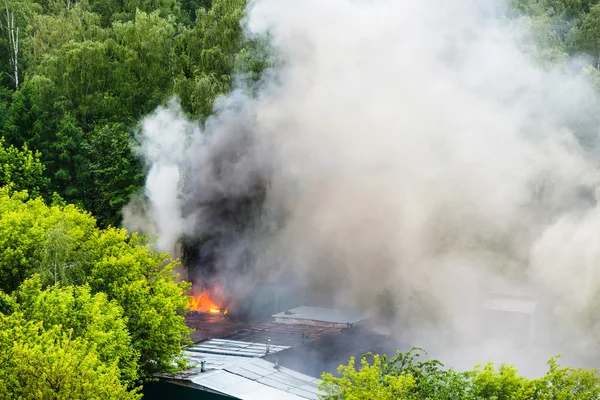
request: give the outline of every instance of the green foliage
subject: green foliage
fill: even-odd
[[[87,287],[76,288],[56,286],[42,292],[39,278],[34,278],[24,283],[16,296],[12,298],[13,306],[10,314],[0,313],[0,399],[40,398],[75,399],[137,399],[141,397],[136,390],[129,390],[124,382],[135,378],[135,361],[120,307],[112,302],[108,302],[105,295],[100,294],[92,295]]]
[[[177,283],[173,268],[178,264],[166,255],[153,252],[145,245],[144,238],[134,235],[130,237],[125,230],[112,228],[105,230],[97,229],[93,217],[72,205],[65,205],[59,200],[49,207],[40,199],[29,199],[25,191],[11,195],[4,188],[0,193],[0,289],[7,293],[16,291],[18,302],[17,311],[22,312],[27,319],[36,319],[52,325],[60,324],[64,329],[72,329],[75,335],[99,344],[97,357],[104,362],[113,362],[115,356],[125,382],[148,378],[154,372],[176,371],[174,363],[180,359],[182,348],[190,343],[189,332],[183,316],[187,309],[187,297],[183,295],[190,285],[184,282]],[[41,287],[57,283],[87,285],[79,288],[52,288],[42,293]],[[122,313],[128,336],[118,336],[119,327],[109,322],[119,318]],[[81,333],[82,326],[87,326],[96,331],[94,338]],[[2,300],[0,309],[12,309],[12,302]],[[97,312],[101,307],[112,320],[102,319]],[[37,272],[39,277],[32,281],[24,281]],[[99,337],[96,333],[102,330],[106,336]]]
[[[398,352],[397,356],[389,360],[384,356],[367,354],[362,357],[359,370],[355,366],[355,361],[352,357],[348,364],[340,366],[338,370],[339,378],[324,372],[320,388],[323,392],[322,399],[415,399],[514,400],[585,399],[600,399],[600,378],[595,370],[561,368],[556,358],[551,358],[548,362],[549,369],[544,377],[531,379],[518,375],[518,371],[513,365],[501,364],[497,370],[492,362],[482,367],[477,366],[471,371],[460,372],[444,369],[442,364],[436,360],[421,361],[417,359],[423,354],[421,349],[414,348],[405,353]]]
[[[108,124],[101,127],[96,127],[91,137],[89,144],[90,148],[94,149],[90,156],[90,174],[92,182],[90,190],[90,196],[86,202],[86,208],[94,210],[94,216],[105,225],[119,226],[121,219],[120,210],[129,202],[131,195],[137,192],[144,182],[144,175],[140,160],[134,157],[130,149],[131,135],[125,124]]]
[[[119,367],[121,381],[131,384],[135,383],[137,376],[137,352],[131,345],[130,335],[127,330],[122,308],[114,301],[109,301],[105,293],[92,294],[88,286],[70,286],[62,287],[56,284],[43,291],[40,278],[36,275],[23,283],[15,293],[15,297],[17,304],[14,311],[20,313],[27,321],[40,321],[44,330],[49,330],[58,325],[73,338],[80,338],[95,345],[98,358],[104,363],[110,364],[117,363]]]
[[[171,362],[179,357],[182,347],[191,344],[188,338],[190,333],[185,323],[184,314],[187,309],[187,299],[184,295],[184,291],[190,288],[187,282],[176,283],[177,276],[172,272],[176,262],[168,262],[167,255],[153,252],[143,245],[142,239],[136,235],[128,238],[125,230],[111,228],[96,235],[89,250],[94,262],[89,273],[87,281],[94,291],[107,293],[109,299],[113,299],[123,306],[134,348],[140,352],[140,375],[144,376],[161,371],[176,371]]]
[[[31,149],[45,167],[44,175],[50,182],[38,192],[48,199],[55,191],[67,201],[91,211],[102,227],[120,225],[120,210],[143,185],[144,172],[130,145],[138,121],[174,95],[180,96],[183,108],[193,117],[204,119],[211,113],[215,98],[228,92],[233,86],[232,75],[237,74],[255,82],[269,63],[264,42],[244,40],[240,23],[248,0],[151,0],[86,0],[78,2],[47,0],[12,0],[8,3],[9,11],[14,11],[19,33],[19,87],[17,91],[13,64],[9,63],[12,48],[6,25],[0,24],[0,57],[0,68],[4,73],[0,83],[5,87],[0,105],[0,133],[9,145]]]
[[[11,195],[5,189],[0,191],[0,289],[9,293],[13,291],[27,278],[37,272],[41,273],[47,283],[54,283],[57,279],[67,283],[79,283],[85,255],[78,251],[81,245],[89,239],[94,230],[95,222],[91,216],[72,205],[63,206],[57,205],[48,207],[41,198],[29,199],[25,191]]]
[[[43,175],[45,167],[41,162],[39,152],[34,153],[28,149],[26,145],[20,150],[11,145],[6,147],[4,138],[0,137],[0,187],[10,185],[11,190],[19,191],[28,190],[35,196],[45,189],[48,183],[47,179]]]
[[[227,93],[232,87],[232,76],[234,72],[237,58],[242,51],[244,44],[240,21],[244,14],[246,0],[213,0],[211,9],[199,9],[196,18],[196,25],[183,33],[182,41],[183,53],[181,59],[184,75],[180,77],[175,88],[177,93],[181,98],[184,109],[189,110],[194,118],[204,119],[210,114],[215,100],[219,95]]]
[[[332,399],[341,398],[350,400],[375,399],[387,400],[400,399],[409,399],[418,398],[413,395],[416,388],[416,383],[414,378],[410,375],[393,375],[384,373],[387,366],[384,359],[377,355],[374,355],[372,365],[368,362],[366,357],[361,358],[360,371],[355,370],[355,361],[352,357],[347,366],[343,365],[339,367],[338,372],[343,378],[336,378],[329,374],[322,374],[323,383],[319,387],[326,395],[321,397],[327,399]]]

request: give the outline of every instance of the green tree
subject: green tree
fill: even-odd
[[[26,145],[20,150],[11,145],[6,146],[4,138],[0,137],[0,187],[11,185],[11,190],[19,191],[28,190],[35,196],[46,189],[48,181],[43,175],[45,167],[41,162],[39,152],[34,153],[28,149]]]
[[[42,291],[39,278],[34,278],[24,283],[11,300],[10,314],[0,313],[0,399],[42,398],[65,399],[137,399],[141,397],[136,390],[129,391],[125,382],[132,382],[135,377],[135,361],[120,307],[101,294],[92,295],[87,287],[64,287],[56,286]]]
[[[6,317],[0,314],[0,358],[2,362],[0,369],[0,399],[42,398],[65,399],[138,399],[142,396],[128,390],[119,380],[119,372],[116,363],[109,365],[102,363],[98,357],[95,346],[81,339],[73,339],[56,327],[46,332],[39,325],[13,315]]]
[[[139,11],[128,22],[116,22],[109,28],[100,27],[100,18],[87,9],[87,3],[79,3],[70,8],[64,8],[55,14],[40,15],[33,19],[33,34],[27,42],[30,76],[13,98],[8,114],[6,139],[8,143],[18,146],[25,144],[42,154],[41,159],[46,168],[46,175],[50,178],[49,193],[56,191],[69,202],[77,204],[93,212],[97,217],[101,226],[120,224],[120,210],[143,183],[143,169],[131,150],[129,143],[133,136],[133,126],[137,121],[171,96],[178,72],[179,64],[176,52],[176,22],[173,16],[162,17],[159,11],[149,14]],[[113,177],[107,174],[118,171]]]
[[[34,274],[40,272],[41,285],[68,284],[88,284],[92,293],[104,293],[109,301],[115,302],[122,308],[131,342],[137,356],[137,375],[141,380],[156,372],[175,371],[174,363],[180,360],[182,348],[190,344],[189,332],[184,319],[188,298],[184,295],[190,284],[178,281],[173,271],[178,262],[170,260],[167,254],[156,253],[149,248],[144,238],[136,235],[129,236],[125,230],[112,228],[103,231],[95,227],[95,220],[87,213],[72,205],[56,204],[48,207],[41,199],[28,199],[27,194],[21,192],[10,195],[5,189],[0,191],[0,289],[11,294],[22,282]]]
[[[42,284],[39,276],[36,275],[25,281],[14,294],[15,303],[14,312],[20,313],[27,321],[40,321],[45,330],[50,330],[54,327],[59,327],[73,338],[80,338],[95,345],[98,358],[104,363],[109,364],[116,362],[119,367],[121,381],[130,385],[134,384],[137,379],[137,351],[131,347],[131,342],[124,317],[122,308],[114,301],[109,301],[104,293],[92,294],[89,286],[69,286],[53,285],[42,291]]]
[[[81,246],[91,237],[95,228],[95,221],[91,216],[72,205],[59,205],[47,206],[41,198],[30,199],[25,191],[10,195],[7,189],[0,189],[0,288],[8,293],[14,291],[25,279],[38,272],[47,279],[45,283],[54,283],[56,274],[65,283],[78,283],[85,260],[85,254],[80,251]],[[69,241],[61,241],[60,237],[69,237]],[[61,226],[62,232],[57,233],[56,228]],[[63,247],[53,250],[53,246]]]
[[[179,77],[175,90],[182,100],[183,107],[195,117],[201,119],[205,118],[211,113],[214,102],[217,96],[227,93],[232,88],[232,76],[235,69],[236,59],[244,46],[243,36],[240,21],[244,14],[247,0],[213,0],[210,9],[199,9],[196,14],[195,26],[183,32],[182,40],[181,62],[183,71],[183,75]]]
[[[89,6],[86,1],[73,3],[60,1],[52,1],[44,6],[47,12],[34,15],[31,21],[29,34],[25,39],[23,51],[28,66],[27,71],[31,76],[37,73],[38,69],[44,58],[59,50],[70,41],[78,42],[85,41],[103,41],[108,33],[101,25],[101,17],[89,10]]]
[[[97,233],[95,240],[91,241],[89,250],[94,260],[87,281],[94,292],[105,292],[110,300],[115,300],[123,307],[134,348],[140,353],[140,376],[145,377],[160,371],[169,371],[173,372],[177,369],[172,363],[179,360],[182,348],[191,344],[189,337],[190,330],[186,326],[184,316],[187,309],[188,298],[183,295],[190,285],[185,282],[176,282],[178,276],[173,273],[176,262],[168,260],[168,255],[153,252],[144,244],[143,239],[135,234],[128,238],[126,230],[112,228]]]
[[[4,55],[0,64],[0,70],[2,74],[0,81],[5,87],[9,87],[18,90],[21,86],[25,70],[23,51],[23,44],[26,38],[27,26],[29,22],[42,8],[33,0],[4,0],[1,5],[2,10],[0,20],[0,54]]]
[[[518,371],[514,366],[502,364],[497,370],[492,362],[482,367],[478,366],[469,371],[459,372],[444,368],[438,360],[419,361],[420,349],[414,348],[405,353],[399,352],[397,356],[389,360],[384,356],[366,354],[361,359],[360,369],[356,370],[354,358],[350,359],[348,365],[343,365],[338,368],[339,378],[324,372],[320,388],[323,392],[322,399],[426,399],[503,400],[600,399],[600,378],[595,370],[561,368],[555,357],[548,361],[549,369],[544,377],[531,379],[518,375]]]
[[[571,33],[569,38],[572,45],[576,51],[588,53],[593,56],[596,62],[596,68],[600,70],[600,28],[598,25],[600,22],[600,4],[597,4],[590,8],[589,12],[581,16],[581,24]]]
[[[91,137],[89,145],[94,150],[90,155],[90,170],[91,180],[90,195],[85,207],[94,211],[94,216],[105,225],[119,226],[121,219],[121,210],[129,201],[131,196],[139,190],[144,184],[144,172],[141,160],[135,157],[131,150],[131,132],[124,123],[108,124],[96,128]]]

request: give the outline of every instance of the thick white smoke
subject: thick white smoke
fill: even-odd
[[[556,328],[555,343],[569,334],[574,342],[594,337],[598,322],[582,319],[599,289],[597,271],[600,260],[600,212],[595,195],[598,184],[596,95],[582,76],[563,67],[543,69],[526,54],[527,25],[503,18],[505,7],[497,1],[283,0],[254,0],[248,8],[247,29],[254,36],[268,32],[283,63],[264,82],[256,97],[237,91],[220,101],[202,133],[176,111],[163,109],[146,119],[144,153],[151,168],[146,188],[152,219],[164,249],[183,233],[220,253],[213,261],[220,271],[233,271],[241,264],[250,264],[253,275],[274,271],[291,272],[322,299],[333,298],[335,305],[371,307],[379,290],[387,287],[398,293],[402,309],[405,293],[424,290],[432,300],[430,320],[440,332],[469,341],[483,336],[481,324],[473,318],[487,291],[499,285],[532,287],[550,297],[563,323],[540,329]],[[248,224],[222,215],[239,212],[242,203]],[[187,178],[178,190],[180,173]]]
[[[124,225],[133,231],[141,230],[158,238],[156,245],[159,251],[173,251],[188,223],[182,217],[182,203],[180,198],[182,193],[182,176],[185,166],[188,162],[186,151],[186,147],[193,136],[199,134],[198,129],[190,122],[185,117],[176,101],[172,100],[167,107],[158,109],[152,116],[143,120],[141,143],[137,150],[149,166],[144,194],[149,201],[144,207],[144,214],[140,215],[139,199],[136,199],[124,209]]]

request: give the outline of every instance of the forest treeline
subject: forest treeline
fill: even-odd
[[[4,0],[0,21],[0,134],[3,138],[0,164],[10,164],[8,145],[22,150],[25,145],[40,160],[44,168],[42,179],[34,185],[36,192],[48,200],[54,193],[92,213],[102,227],[120,225],[122,208],[144,184],[144,167],[132,149],[140,119],[175,95],[179,97],[183,108],[191,118],[202,121],[209,115],[216,96],[228,93],[235,84],[256,82],[269,63],[266,40],[245,40],[241,24],[247,0],[169,0],[120,2],[99,0],[69,1]],[[576,57],[583,64],[581,70],[600,85],[600,3],[595,0],[512,0],[510,15],[528,24],[529,35],[522,43],[542,65],[557,67]]]
[[[188,299],[184,294],[189,287],[187,282],[178,282],[173,270],[177,264],[166,255],[154,252],[149,248],[147,238],[116,228],[99,229],[90,214],[56,196],[49,206],[41,197],[31,198],[26,191],[15,192],[6,187],[0,190],[0,315],[0,399],[130,399],[139,397],[134,388],[157,372],[173,372],[186,363],[181,357],[181,349],[191,343],[184,317]]]
[[[181,351],[190,342],[185,320],[187,283],[179,282],[173,272],[177,263],[151,249],[151,239],[119,229],[122,207],[144,186],[145,168],[133,149],[141,119],[176,95],[188,116],[202,123],[210,113],[216,98],[240,84],[252,89],[276,55],[269,53],[266,38],[245,39],[241,25],[247,0],[2,0],[0,11],[0,399],[139,399],[139,385],[157,372],[169,372],[185,366]],[[523,44],[542,67],[565,67],[577,59],[580,71],[600,83],[600,0],[513,0],[510,17],[525,22],[530,28]],[[424,381],[416,368],[406,375],[381,362],[374,367],[364,366],[364,377],[352,375],[354,368],[340,370],[349,381],[326,377],[324,387],[333,396],[365,399],[364,389],[383,390],[381,397],[369,393],[368,398],[399,398],[398,393],[414,393]],[[441,386],[459,384],[471,388],[488,375],[491,389],[508,385],[545,390],[560,382],[581,386],[597,397],[598,383],[593,373],[560,369],[551,363],[551,379],[528,384],[509,369],[491,370],[460,376],[441,371],[431,375]],[[503,396],[490,389],[473,398],[531,398]]]
[[[120,210],[144,183],[144,167],[133,153],[131,145],[140,119],[174,95],[178,96],[185,111],[194,119],[203,120],[210,112],[215,97],[228,92],[233,85],[232,78],[238,72],[251,81],[263,69],[266,58],[262,55],[260,41],[244,41],[240,22],[247,0],[232,0],[86,1],[58,1],[8,0],[3,3],[0,19],[0,132],[4,140],[3,146],[28,147],[44,166],[43,179],[35,183],[36,192],[48,199],[56,192],[66,201],[92,212],[101,226],[120,225]],[[0,164],[9,164],[10,159],[0,158]]]
[[[589,370],[566,367],[561,367],[556,356],[547,361],[548,368],[546,374],[538,378],[529,378],[522,376],[514,365],[501,364],[498,368],[492,363],[475,366],[472,370],[460,371],[445,368],[443,364],[437,360],[424,360],[420,358],[426,355],[425,351],[419,348],[414,348],[404,353],[398,352],[396,356],[390,359],[385,356],[366,354],[361,357],[359,366],[354,358],[350,359],[347,365],[341,365],[338,369],[339,377],[325,372],[319,387],[323,394],[319,397],[324,400],[360,400],[364,399],[383,400],[485,400],[545,400],[556,399],[595,400],[600,399],[600,378],[595,370]]]
[[[141,397],[139,386],[158,372],[173,372],[187,365],[181,351],[191,343],[184,317],[187,309],[189,283],[178,282],[174,269],[178,262],[152,250],[151,239],[119,229],[121,209],[144,184],[144,166],[132,151],[141,118],[176,94],[189,116],[202,122],[209,114],[216,97],[231,90],[233,76],[244,75],[247,84],[257,79],[267,60],[260,41],[244,41],[240,24],[246,4],[246,0],[163,0],[151,1],[3,1],[0,18],[0,399],[133,399]]]

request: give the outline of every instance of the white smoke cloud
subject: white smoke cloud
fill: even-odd
[[[137,151],[144,159],[149,166],[144,194],[148,201],[143,213],[139,216],[138,198],[124,212],[124,225],[133,231],[142,230],[159,238],[156,244],[158,251],[174,251],[177,242],[186,231],[187,222],[182,217],[182,204],[181,200],[184,168],[188,161],[186,152],[188,143],[194,135],[194,131],[199,132],[197,125],[188,120],[181,111],[177,102],[172,100],[167,107],[161,107],[143,121],[140,138],[141,142]]]
[[[182,233],[199,240],[204,250],[220,254],[211,261],[221,273],[241,274],[237,268],[248,263],[254,275],[273,270],[291,272],[311,288],[314,299],[333,298],[336,305],[371,306],[380,287],[393,287],[402,296],[412,290],[425,290],[434,298],[435,320],[468,342],[483,333],[473,317],[487,291],[499,284],[531,286],[549,295],[571,319],[588,306],[598,288],[596,274],[600,259],[597,199],[590,195],[598,189],[596,95],[584,77],[563,67],[541,68],[523,50],[528,26],[502,17],[507,6],[497,1],[339,0],[253,0],[248,9],[247,28],[250,35],[270,34],[272,45],[283,61],[253,98],[239,90],[219,102],[203,133],[190,133],[190,125],[175,105],[158,111],[145,121],[143,152],[151,168],[145,188],[161,248],[169,248]],[[596,327],[568,327],[578,337],[587,337]]]

